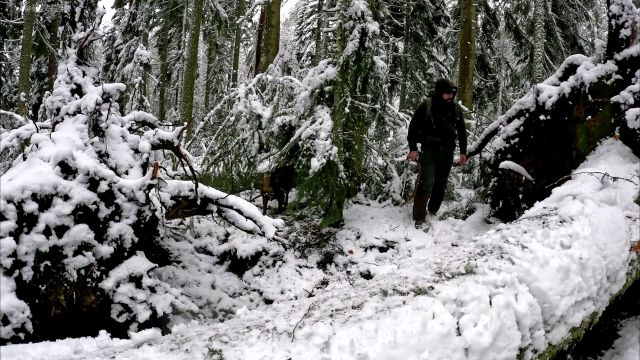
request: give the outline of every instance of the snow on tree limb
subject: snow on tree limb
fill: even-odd
[[[261,211],[252,204],[236,196],[227,194],[207,186],[200,185],[199,195],[195,197],[195,187],[193,183],[184,181],[170,180],[160,182],[160,188],[162,192],[172,197],[167,201],[163,201],[167,209],[165,217],[169,219],[185,218],[191,216],[216,213],[238,228],[246,232],[271,238],[275,236],[276,231],[284,225],[283,221],[262,215]]]
[[[500,169],[504,169],[513,171],[521,175],[525,178],[533,182],[535,181],[532,177],[523,167],[512,161],[503,161],[498,166]]]

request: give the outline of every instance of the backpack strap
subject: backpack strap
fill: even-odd
[[[431,125],[435,130],[435,125],[431,111],[432,109],[432,101],[429,97],[427,100],[426,98],[426,115],[427,121],[431,123]]]

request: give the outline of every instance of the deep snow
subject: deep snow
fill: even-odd
[[[488,225],[484,221],[489,208],[478,204],[475,213],[465,221],[450,218],[437,220],[427,234],[412,227],[409,205],[398,207],[362,201],[349,207],[345,214],[345,225],[328,244],[337,254],[323,272],[317,265],[324,254],[311,252],[304,258],[272,242],[235,240],[237,249],[259,247],[280,256],[272,266],[257,265],[240,279],[228,274],[217,274],[217,288],[246,285],[255,289],[273,304],[250,303],[235,310],[235,316],[222,323],[193,322],[174,326],[172,334],[165,336],[152,329],[133,334],[129,340],[113,339],[105,332],[98,337],[0,347],[1,359],[222,359],[306,359],[514,359],[523,348],[525,359],[564,339],[572,327],[577,326],[589,315],[606,307],[609,299],[624,284],[629,265],[638,256],[629,251],[630,243],[640,239],[640,209],[633,201],[638,194],[639,159],[618,141],[606,140],[575,172],[596,171],[627,179],[615,181],[609,176],[581,174],[555,189],[550,197],[538,203],[518,220],[509,224]],[[212,226],[207,219],[201,219],[200,228]]]

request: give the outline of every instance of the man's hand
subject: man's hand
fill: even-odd
[[[461,154],[459,155],[458,164],[460,165],[464,165],[466,162],[467,158],[466,154]]]
[[[418,155],[418,151],[410,151],[408,154],[407,158],[412,161],[417,161]]]

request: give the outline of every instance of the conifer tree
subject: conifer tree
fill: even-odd
[[[428,1],[406,1],[396,2],[395,7],[396,11],[391,13],[386,19],[391,24],[386,26],[391,28],[395,22],[403,25],[400,30],[402,41],[401,66],[394,66],[394,62],[390,62],[390,79],[397,78],[400,84],[399,97],[400,111],[411,111],[422,101],[426,98],[433,87],[433,83],[439,78],[450,77],[454,71],[453,67],[455,44],[457,37],[452,29],[452,23],[445,2],[440,0],[430,0]],[[394,5],[394,2],[390,2],[389,6]],[[394,18],[393,13],[399,14]]]
[[[150,110],[147,93],[146,75],[150,67],[150,54],[148,50],[148,31],[149,19],[148,15],[151,11],[150,5],[147,0],[119,0],[114,3],[115,12],[112,22],[112,26],[107,38],[104,52],[105,58],[103,69],[103,76],[106,81],[113,82],[121,82],[127,85],[127,92],[120,101],[126,111],[139,110]]]
[[[191,15],[191,27],[189,31],[188,41],[187,56],[185,60],[185,64],[184,75],[182,85],[181,111],[180,116],[182,123],[186,125],[186,139],[191,140],[193,133],[193,110],[195,87],[197,75],[198,48],[199,48],[201,24],[203,18],[204,4],[204,0],[195,0],[193,4]]]
[[[327,206],[322,224],[327,226],[340,224],[344,218],[342,213],[347,200],[355,196],[361,189],[366,171],[367,143],[367,135],[376,118],[382,115],[387,99],[383,96],[374,96],[376,91],[381,91],[386,75],[386,66],[377,53],[380,48],[379,31],[379,24],[376,20],[379,16],[379,9],[374,2],[361,0],[345,0],[338,3],[340,23],[337,33],[337,61],[338,73],[335,85],[332,115],[333,121],[333,140],[338,151],[336,161],[328,164],[321,175],[336,179],[334,184],[328,190]]]
[[[232,70],[231,81],[231,87],[235,87],[238,81],[238,75],[240,60],[240,53],[242,42],[242,37],[243,29],[241,21],[243,17],[246,5],[246,0],[237,0],[234,20],[235,24],[233,50]]]
[[[175,41],[175,39],[182,39],[183,35],[181,25],[182,18],[181,16],[186,9],[183,1],[174,0],[164,0],[157,5],[159,7],[156,21],[160,23],[155,42],[157,47],[159,67],[157,77],[157,106],[158,120],[164,124],[168,110],[172,109],[176,104],[176,98],[170,95],[176,87],[169,86],[176,83],[171,79],[176,77],[180,71],[178,65],[181,54],[180,41]]]

